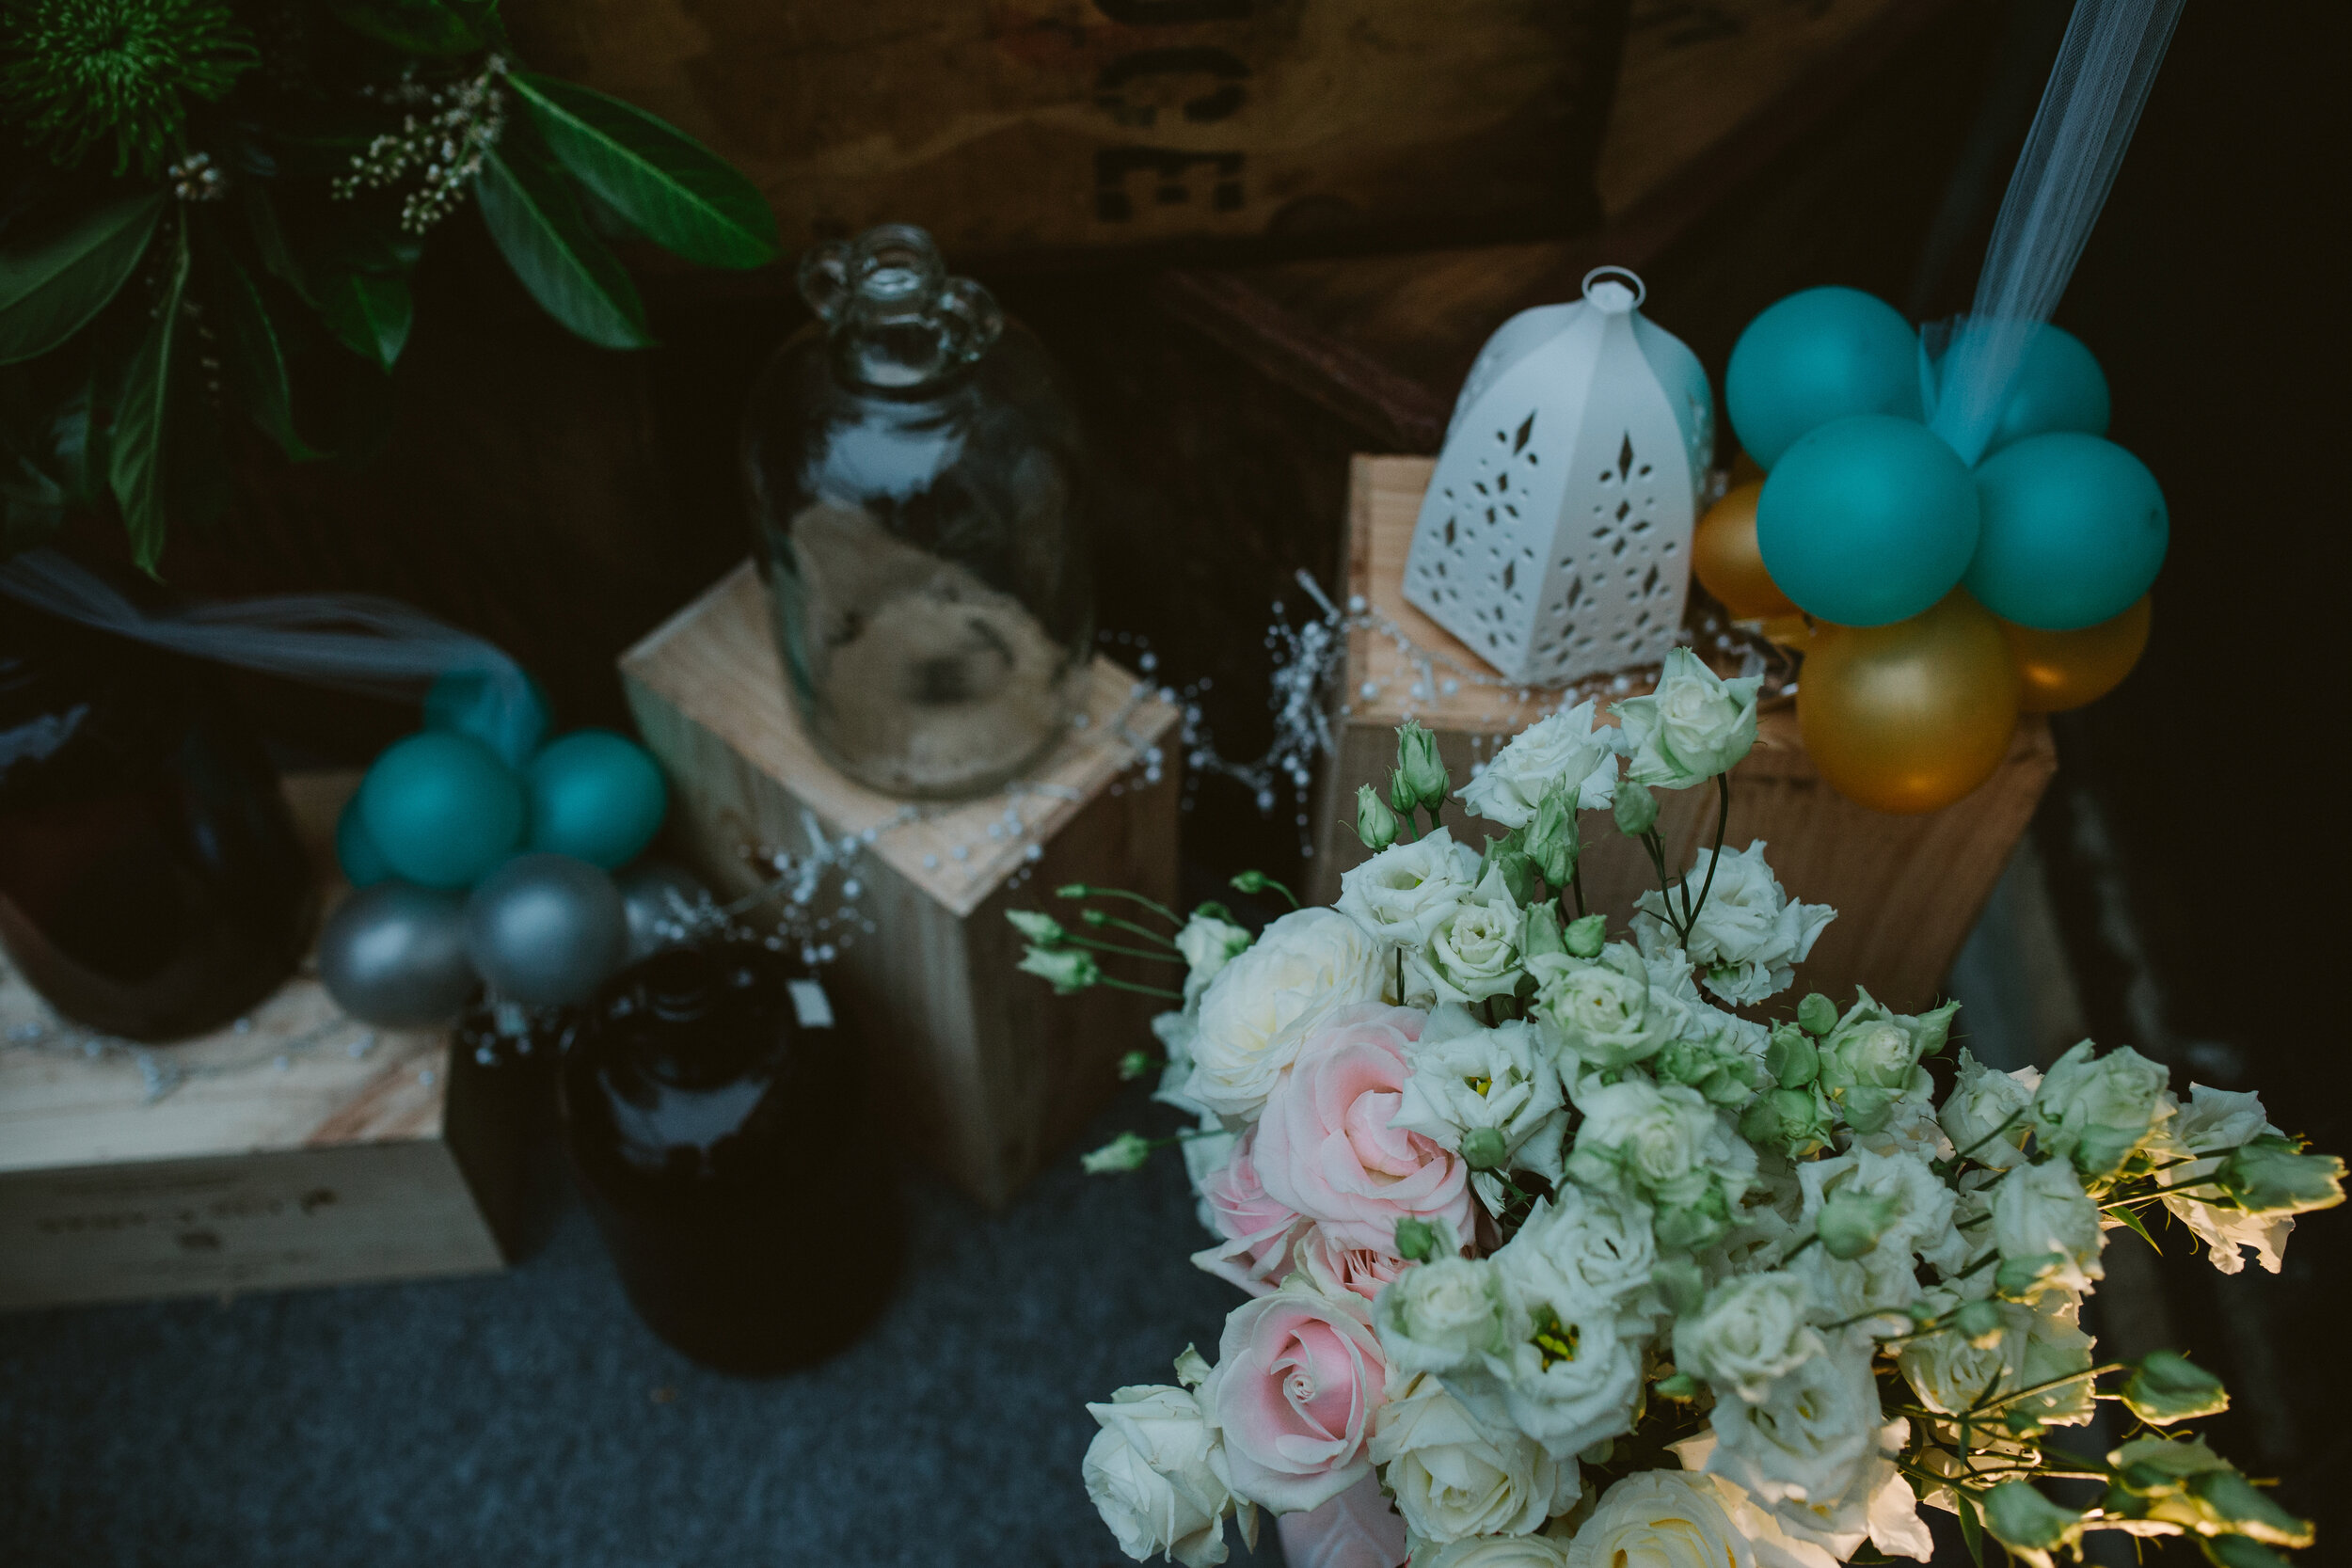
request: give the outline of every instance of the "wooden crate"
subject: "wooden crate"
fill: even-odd
[[[1818,778],[1804,750],[1792,707],[1763,713],[1756,749],[1734,774],[1726,849],[1765,839],[1772,866],[1792,896],[1839,910],[1799,974],[1802,985],[1845,1002],[1857,983],[1899,1010],[1929,1006],[2020,839],[2057,763],[2045,721],[2026,718],[1995,775],[1966,799],[1940,812],[1909,817],[1881,815],[1844,800]],[[1560,692],[1499,690],[1465,682],[1449,693],[1442,662],[1433,686],[1394,640],[1366,627],[1349,635],[1335,754],[1320,784],[1311,885],[1318,901],[1337,898],[1341,873],[1367,858],[1353,828],[1356,786],[1386,780],[1394,761],[1393,727],[1414,717],[1437,733],[1441,752],[1457,782],[1512,734],[1562,705]],[[1468,649],[1404,601],[1400,585],[1410,535],[1435,462],[1421,457],[1358,457],[1352,468],[1348,590],[1395,625],[1412,643],[1458,668],[1492,673]],[[1588,901],[1619,927],[1656,878],[1640,847],[1588,813],[1583,877]],[[1712,789],[1660,792],[1660,829],[1677,869],[1712,837],[1716,802]],[[1648,689],[1647,678],[1613,691],[1608,683],[1586,683],[1606,702]]]
[[[60,1022],[12,969],[0,963],[0,1309],[478,1272],[501,1267],[501,1245],[476,1190],[501,1192],[503,1151],[489,1147],[482,1121],[449,1101],[448,1043],[443,1033],[373,1031],[341,1015],[308,966],[236,1025],[194,1040],[144,1049],[89,1040],[86,1031]],[[357,775],[289,780],[289,792],[307,840],[321,853]]]
[[[715,8],[683,0],[515,0],[506,10],[516,42],[532,61],[660,113],[731,159],[759,184],[777,212],[787,249],[890,220],[929,227],[954,261],[1043,260],[1149,247],[1458,242],[1468,237],[1565,231],[1593,216],[1592,168],[1608,108],[1629,0],[1296,0],[1276,7],[1237,0],[878,0],[847,7],[805,1]]]
[[[801,731],[786,695],[762,584],[748,562],[624,655],[620,672],[641,731],[673,779],[672,836],[714,885],[739,895],[764,879],[745,851],[759,846],[805,847],[809,816],[830,839],[876,833],[852,868],[862,887],[855,906],[875,929],[853,933],[826,976],[885,1073],[898,1146],[876,1156],[921,1155],[989,1205],[1003,1204],[1117,1090],[1116,1063],[1143,1035],[1149,999],[1103,988],[1062,999],[1014,967],[1025,944],[1004,916],[1008,909],[1052,906],[1051,889],[1074,880],[1128,888],[1167,902],[1176,897],[1178,776],[1172,753],[1155,784],[1132,768],[1142,752],[1171,741],[1179,715],[1105,658],[1095,661],[1087,724],[1008,793],[917,809],[847,780],[820,759]]]

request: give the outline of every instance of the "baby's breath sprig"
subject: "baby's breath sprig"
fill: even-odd
[[[509,68],[504,57],[492,54],[477,75],[460,82],[437,86],[418,78],[413,68],[396,83],[370,93],[380,101],[408,107],[400,131],[379,135],[351,160],[350,172],[334,180],[331,190],[336,200],[353,200],[362,190],[386,188],[414,175],[418,184],[403,199],[401,227],[420,236],[460,205],[469,182],[504,131],[506,97],[498,81]]]

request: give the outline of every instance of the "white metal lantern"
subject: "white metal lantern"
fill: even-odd
[[[1683,616],[1693,519],[1713,455],[1713,403],[1705,372],[1688,346],[1638,313],[1645,293],[1638,277],[1620,268],[1598,268],[1583,279],[1583,301],[1535,308],[1511,318],[1489,339],[1464,384],[1417,524],[1405,575],[1405,596],[1508,677],[1534,686],[1559,686],[1583,676],[1662,660]]]

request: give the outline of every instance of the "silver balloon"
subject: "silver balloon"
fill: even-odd
[[[668,947],[691,941],[689,927],[693,912],[709,906],[710,895],[706,886],[691,873],[666,860],[646,856],[619,872],[614,879],[624,902],[629,938],[624,962],[630,965]]]
[[[321,934],[317,958],[321,978],[330,997],[351,1017],[373,1025],[395,1028],[427,1027],[449,1022],[458,1013],[479,982],[468,955],[466,904],[463,895],[387,880],[354,892],[340,905]]]
[[[476,887],[466,908],[467,947],[476,969],[499,997],[529,1005],[572,1004],[587,1000],[618,965],[628,948],[628,926],[623,900],[609,873],[584,861],[555,853],[540,852],[514,856]]]

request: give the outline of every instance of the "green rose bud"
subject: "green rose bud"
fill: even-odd
[[[1418,799],[1406,777],[1403,768],[1392,769],[1390,784],[1389,800],[1395,811],[1408,818],[1418,806]]]
[[[1555,889],[1566,886],[1576,867],[1581,848],[1573,798],[1565,784],[1556,784],[1546,791],[1525,833],[1525,849],[1547,882]]]
[[[2215,1177],[2225,1195],[2249,1214],[2291,1214],[2332,1207],[2344,1202],[2344,1162],[2336,1156],[2305,1154],[2302,1140],[2264,1134],[2227,1154]]]
[[[1954,1312],[1952,1326],[1972,1347],[1980,1350],[1992,1350],[1999,1341],[2008,1327],[1999,1305],[1991,1300],[1979,1299],[1964,1303]]]
[[[1678,1040],[1669,1043],[1656,1057],[1653,1069],[1661,1081],[1679,1083],[1699,1090],[1711,1103],[1723,1106],[1743,1105],[1757,1088],[1755,1060],[1738,1050],[1700,1041]]]
[[[1409,720],[1397,729],[1398,744],[1397,785],[1410,791],[1413,804],[1434,807],[1441,804],[1451,785],[1446,768],[1439,757],[1436,736],[1417,721]]]
[[[1986,1494],[1982,1502],[1985,1527],[2000,1543],[2032,1560],[2046,1564],[2049,1560],[2047,1554],[2080,1539],[2083,1514],[2055,1504],[2026,1481],[2009,1481],[1996,1485]]]
[[[1765,1067],[1778,1085],[1786,1088],[1799,1088],[1812,1083],[1819,1075],[1820,1062],[1818,1051],[1803,1030],[1782,1022],[1773,1028],[1765,1052]]]
[[[2053,1252],[2003,1259],[1995,1269],[1995,1292],[2005,1299],[2026,1301],[2038,1296],[2051,1277],[2068,1267],[2070,1260],[2065,1253]]]
[[[2230,1396],[2220,1380],[2178,1354],[2159,1350],[2143,1356],[2122,1389],[2122,1400],[2135,1415],[2155,1426],[2220,1413],[2229,1407]]]
[[[1400,829],[1399,817],[1369,784],[1359,786],[1357,829],[1360,840],[1367,848],[1375,852],[1386,849],[1396,841]]]
[[[1529,855],[1518,849],[1497,846],[1491,855],[1491,871],[1497,875],[1515,904],[1524,907],[1534,900],[1536,893],[1536,866]]]
[[[1763,1093],[1740,1116],[1739,1132],[1752,1145],[1774,1149],[1793,1159],[1803,1157],[1831,1145],[1834,1130],[1829,1111],[1813,1089],[1805,1088],[1782,1088]]]
[[[1007,919],[1033,943],[1049,948],[1060,945],[1068,938],[1065,928],[1050,916],[1041,911],[1019,910],[1007,910]]]
[[[1644,784],[1629,779],[1620,782],[1616,789],[1613,810],[1613,818],[1618,831],[1625,835],[1638,837],[1649,832],[1657,821],[1659,807],[1654,793]]]
[[[1519,946],[1523,961],[1540,955],[1567,953],[1565,935],[1557,906],[1548,901],[1530,905],[1523,911]]]
[[[1460,1140],[1460,1153],[1466,1164],[1472,1170],[1487,1171],[1502,1168],[1507,1156],[1508,1148],[1502,1132],[1491,1127],[1479,1127],[1467,1132]]]
[[[1121,1057],[1119,1067],[1119,1073],[1121,1081],[1132,1082],[1144,1077],[1158,1064],[1158,1060],[1143,1050],[1135,1050],[1127,1053]]]
[[[1145,1164],[1152,1150],[1152,1144],[1132,1131],[1120,1134],[1109,1143],[1081,1156],[1082,1167],[1087,1174],[1122,1173],[1135,1171]]]
[[[2314,1538],[2313,1523],[2292,1514],[2233,1468],[2203,1472],[2189,1479],[2188,1491],[2207,1515],[2226,1530],[2269,1545],[2299,1548],[2311,1545]]]
[[[1426,1261],[1438,1253],[1438,1238],[1435,1227],[1426,1220],[1406,1216],[1396,1222],[1394,1239],[1398,1256],[1411,1261]]]
[[[1568,923],[1565,931],[1565,947],[1569,954],[1581,958],[1592,958],[1597,957],[1605,945],[1605,917],[1599,914],[1587,914]]]
[[[1831,1256],[1843,1259],[1852,1259],[1871,1250],[1895,1217],[1896,1206],[1893,1196],[1842,1190],[1828,1196],[1818,1217],[1816,1227],[1823,1247]]]
[[[1071,994],[1096,985],[1102,978],[1100,966],[1089,952],[1073,948],[1049,948],[1031,946],[1025,954],[1017,968],[1050,981],[1057,994]]]
[[[1836,1025],[1837,1015],[1835,1006],[1826,996],[1819,992],[1812,992],[1804,998],[1798,1006],[1797,1021],[1804,1030],[1815,1036],[1824,1036]]]

